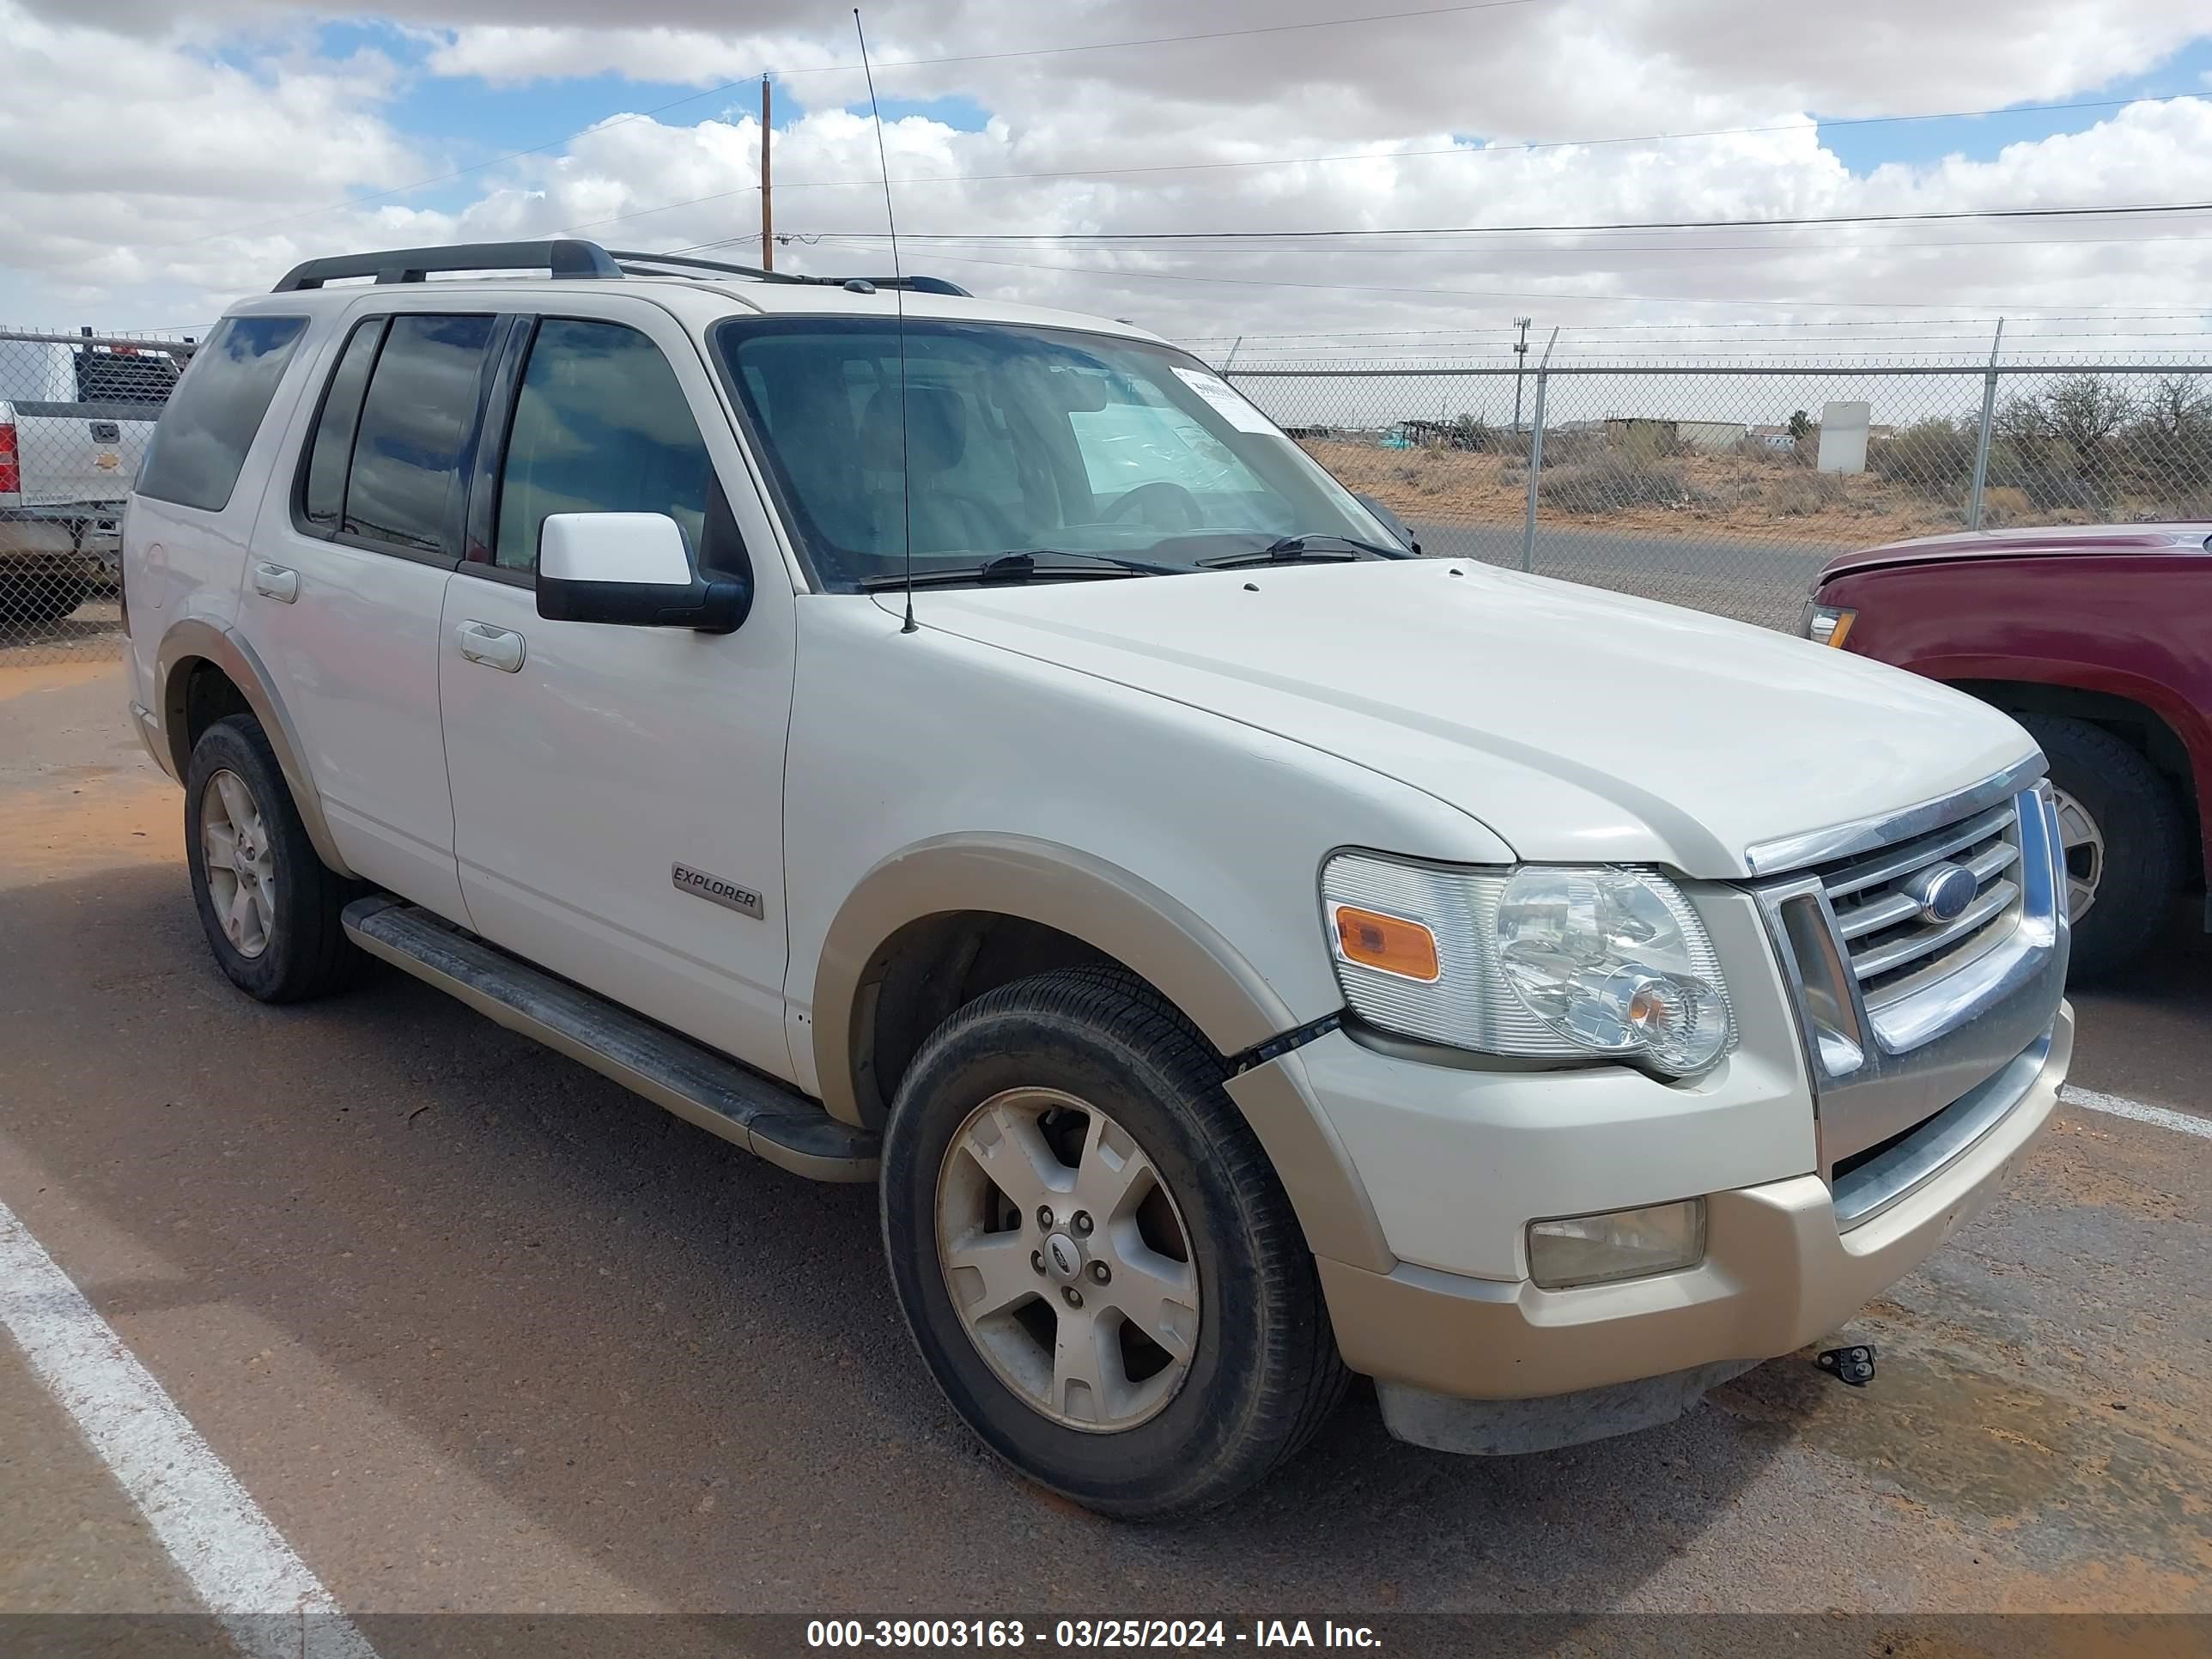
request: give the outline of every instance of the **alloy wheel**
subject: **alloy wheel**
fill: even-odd
[[[274,865],[268,826],[249,786],[236,774],[225,769],[214,773],[202,795],[200,816],[201,846],[210,902],[226,939],[242,957],[260,957],[273,938],[276,918]]]
[[[938,1252],[951,1304],[967,1334],[1000,1381],[1039,1413],[1065,1426],[1094,1433],[1132,1429],[1163,1410],[1188,1375],[1197,1347],[1202,1303],[1194,1254],[1183,1216],[1150,1159],[1126,1130],[1100,1109],[1062,1091],[1024,1087],[998,1093],[972,1111],[949,1145],[938,1182]]]
[[[2067,896],[2069,921],[2077,924],[2094,903],[2105,870],[2106,848],[2104,835],[2095,818],[2077,798],[2055,787],[2061,846],[2067,875]]]

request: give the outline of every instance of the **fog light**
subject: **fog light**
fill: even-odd
[[[1528,1228],[1531,1279],[1542,1289],[1554,1290],[1646,1276],[1695,1266],[1705,1255],[1705,1200],[1698,1198],[1668,1204],[1576,1218],[1534,1222]]]

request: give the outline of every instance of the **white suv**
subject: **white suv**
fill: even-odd
[[[180,381],[129,508],[124,557],[134,711],[155,757],[184,784],[191,880],[212,951],[240,988],[272,1002],[328,992],[375,955],[789,1170],[880,1185],[883,1246],[914,1339],[955,1410],[1019,1470],[1108,1514],[1155,1516],[1228,1498],[1290,1457],[1362,1372],[1401,1437],[1462,1452],[1530,1450],[1663,1421],[1749,1364],[1807,1345],[1921,1260],[1992,1194],[2049,1116],[2070,1054],[2066,921],[2040,755],[2009,718],[1934,684],[1777,633],[1462,561],[1419,557],[1203,364],[1131,325],[970,299],[945,283],[799,280],[556,241],[318,260],[232,311]]]

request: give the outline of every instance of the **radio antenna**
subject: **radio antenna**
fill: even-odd
[[[902,634],[916,631],[913,604],[911,514],[911,477],[908,451],[907,356],[903,306],[904,286],[881,117],[860,9],[855,6],[853,15],[868,91],[885,203],[894,277],[893,286],[899,366],[899,402],[904,606]]]

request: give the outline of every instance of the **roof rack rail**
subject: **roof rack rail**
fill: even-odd
[[[947,280],[929,276],[853,277],[792,273],[683,255],[613,250],[608,255],[627,271],[646,267],[667,267],[680,270],[692,270],[745,276],[769,283],[842,287],[859,281],[878,289],[896,288],[958,297],[970,297],[968,290]]]
[[[270,290],[278,294],[319,289],[333,279],[369,276],[379,284],[422,283],[435,272],[547,270],[556,279],[619,279],[627,273],[643,275],[663,268],[672,274],[696,271],[747,277],[766,283],[838,287],[863,284],[873,289],[902,288],[914,291],[968,298],[966,289],[933,276],[844,277],[784,272],[684,255],[607,250],[591,241],[556,238],[549,240],[484,243],[394,250],[312,259],[295,266]]]
[[[556,279],[620,278],[623,270],[601,246],[590,241],[557,239],[549,240],[485,243],[396,250],[312,259],[295,266],[270,291],[283,293],[321,288],[328,280],[371,276],[379,283],[420,283],[434,272],[547,270]]]
[[[816,280],[795,273],[778,272],[759,267],[702,258],[689,255],[663,254],[611,249],[608,255],[626,270],[638,265],[665,266],[683,270],[696,270],[746,276],[768,283],[801,283]]]

